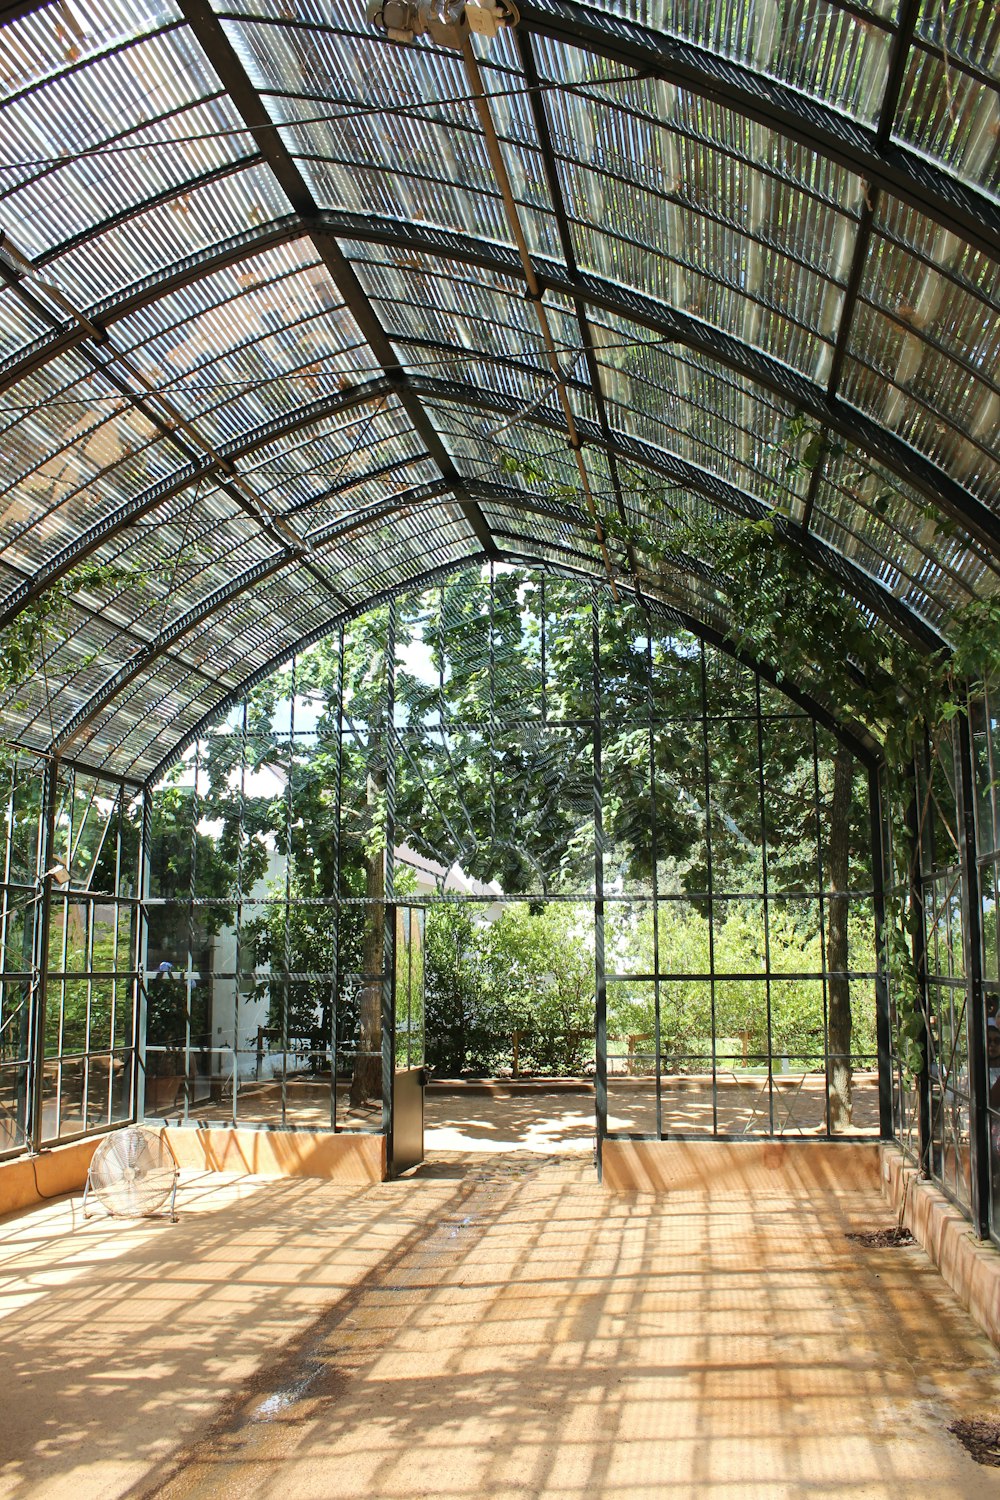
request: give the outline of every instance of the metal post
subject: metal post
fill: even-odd
[[[959,714],[955,721],[958,725],[957,764],[961,805],[958,826],[962,878],[963,938],[966,980],[969,1052],[971,1178],[973,1219],[981,1239],[988,1239],[990,1228],[991,1180],[989,1121],[987,1111],[989,1091],[985,1012],[983,1002],[981,928],[981,908],[975,820],[975,771],[968,715]]]
[[[338,657],[336,687],[333,843],[333,907],[331,913],[331,939],[330,962],[331,981],[330,1044],[331,1050],[330,1121],[331,1129],[337,1129],[337,1085],[339,1061],[338,1052],[340,935],[341,903],[341,830],[343,783],[343,722],[345,637],[342,625],[338,634]]]
[[[40,881],[33,961],[35,980],[32,989],[30,1021],[31,1031],[31,1074],[29,1082],[29,1118],[26,1134],[32,1152],[37,1153],[41,1148],[43,1136],[43,1100],[48,972],[52,886],[53,878],[50,872],[54,856],[55,833],[59,771],[59,760],[54,756],[46,766],[36,874]]]
[[[774,1095],[770,937],[770,916],[766,814],[766,795],[764,771],[764,755],[759,676],[755,675],[755,703],[758,770],[758,785],[760,828],[760,842],[762,861],[762,886],[764,917],[765,985],[767,1032],[767,1070],[769,1135],[774,1136]]]
[[[912,849],[912,856],[908,875],[909,923],[916,980],[923,1016],[922,1063],[917,1082],[918,1092],[918,1149],[921,1176],[931,1176],[931,1107],[928,1057],[929,1051],[928,1021],[929,1009],[926,966],[926,939],[921,872],[922,862],[922,843],[917,809],[915,769],[914,765],[914,793],[907,808],[906,823]]]
[[[654,1016],[655,1089],[655,1118],[657,1139],[663,1139],[661,1046],[661,993],[659,937],[658,840],[658,804],[656,778],[653,683],[652,624],[647,615],[646,650],[646,684],[647,744],[650,808],[651,881],[653,922]]]
[[[894,1119],[892,1085],[893,1066],[888,985],[884,968],[883,951],[885,924],[885,873],[884,844],[886,825],[878,770],[873,764],[869,769],[869,790],[874,919],[877,975],[876,982],[876,1025],[879,1077],[879,1106],[880,1134],[883,1139],[891,1139],[894,1134]]]
[[[716,1013],[715,917],[712,825],[712,784],[708,721],[707,657],[704,639],[700,641],[700,705],[704,795],[705,803],[706,869],[706,892],[708,899],[708,938],[711,1034],[713,1138],[718,1136],[718,1046]]]
[[[829,965],[827,940],[826,881],[819,773],[818,723],[812,719],[813,782],[814,808],[816,824],[816,867],[820,928],[822,978],[821,983],[822,1005],[822,1040],[824,1064],[824,1110],[825,1132],[828,1139],[832,1134],[830,1102],[829,1019]],[[831,832],[832,828],[832,811],[831,807]]]
[[[395,924],[396,920],[394,880],[395,794],[396,789],[395,662],[397,605],[394,598],[389,606],[387,626],[384,726],[384,744],[385,770],[383,971],[382,980],[382,1128],[386,1136],[387,1170],[392,1175],[393,1118],[392,1113],[395,1062]]]
[[[297,658],[293,657],[290,674],[289,715],[286,780],[284,806],[284,885],[280,1035],[281,1057],[280,1092],[282,1128],[288,1125],[288,1100],[287,1082],[289,1035],[289,1013],[292,1002],[292,983],[289,976],[292,971],[291,909],[292,899],[294,859],[293,826],[294,822],[294,778],[296,759],[295,732],[295,706],[297,691]]]
[[[148,973],[148,948],[152,829],[152,794],[148,784],[142,792],[138,880],[138,913],[135,931],[135,945],[134,966],[136,974],[133,1009],[133,1099],[135,1118],[140,1120],[145,1117],[146,1051],[148,1017],[147,993]]]
[[[244,898],[245,856],[248,841],[246,831],[246,790],[248,731],[248,698],[244,698],[241,712],[239,738],[239,776],[236,879],[237,885],[234,915],[235,975],[233,983],[232,1043],[233,1053],[232,1103],[232,1122],[235,1129],[238,1123],[238,1087],[240,1064],[242,995],[247,973],[244,932],[245,920]],[[213,1029],[216,1035],[214,1000],[216,981],[213,973],[212,985],[213,1001],[212,1015]]]
[[[603,857],[604,853],[601,701],[600,642],[599,613],[595,587],[591,599],[593,720],[593,789],[595,897],[594,902],[595,934],[595,1093],[597,1172],[600,1181],[603,1173],[603,1142],[607,1133],[608,1102],[607,1085],[607,991],[605,953]]]

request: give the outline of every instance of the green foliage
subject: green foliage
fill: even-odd
[[[906,830],[915,754],[929,742],[932,756],[1000,656],[1000,597],[971,600],[956,610],[949,625],[951,648],[925,653],[896,632],[876,629],[836,579],[820,570],[794,541],[777,495],[769,515],[755,519],[723,514],[681,517],[667,487],[651,480],[649,475],[625,471],[638,512],[649,519],[637,525],[608,521],[605,532],[633,547],[650,569],[668,575],[678,562],[711,579],[724,604],[729,638],[737,649],[770,666],[778,680],[813,688],[842,723],[864,727],[882,744],[887,770],[888,814],[898,861],[895,883],[905,893],[918,855]],[[923,1022],[909,926],[908,896],[904,893],[889,900],[882,960],[890,979],[897,1020],[899,1054],[907,1070],[919,1068]],[[842,450],[801,413],[789,422],[780,439],[786,474],[809,473]],[[505,455],[501,467],[533,484],[545,484],[545,474],[536,464],[530,472],[515,455]],[[888,491],[876,497],[875,512],[885,514],[894,498]],[[944,533],[949,529],[935,507],[928,507],[928,520]]]
[[[49,647],[65,633],[74,597],[80,592],[109,593],[129,587],[143,589],[148,586],[147,570],[115,564],[85,564],[71,570],[27,603],[0,633],[0,696],[14,693],[39,671]]]
[[[589,918],[570,905],[545,905],[537,908],[528,903],[509,904],[494,923],[487,927],[465,906],[443,904],[428,911],[426,961],[428,1062],[442,1074],[487,1074],[511,1069],[515,1032],[517,1036],[520,1072],[575,1073],[593,1059],[593,941]]]

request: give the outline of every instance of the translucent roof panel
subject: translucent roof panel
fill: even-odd
[[[607,579],[725,630],[726,595],[703,560],[671,547],[672,528],[698,516],[774,514],[783,536],[852,591],[867,620],[935,645],[970,598],[996,594],[1000,567],[1000,216],[997,142],[1000,26],[990,6],[869,0],[675,1],[535,0],[491,43],[473,40],[474,66],[444,37],[399,46],[366,23],[363,1],[237,0],[43,3],[0,25],[0,607],[0,626],[57,582],[69,588],[71,610],[40,675],[3,705],[12,735],[118,773],[145,777],[257,674],[374,599],[477,557],[522,558]],[[668,555],[653,565],[643,533]]]

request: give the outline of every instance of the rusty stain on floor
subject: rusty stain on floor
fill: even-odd
[[[1000,1495],[997,1473],[978,1466],[947,1428],[955,1420],[1000,1416],[1000,1363],[917,1246],[870,1249],[844,1236],[892,1222],[875,1193],[820,1193],[809,1203],[781,1192],[614,1197],[599,1186],[586,1156],[469,1153],[438,1157],[409,1178],[360,1192],[319,1183],[189,1178],[182,1187],[180,1225],[79,1223],[78,1205],[48,1205],[0,1227],[0,1361],[5,1372],[0,1450],[0,1496],[196,1500],[235,1495],[279,1500],[481,1496],[569,1500],[739,1496],[979,1497]]]

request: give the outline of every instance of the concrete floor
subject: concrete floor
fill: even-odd
[[[1000,1414],[1000,1363],[918,1248],[865,1250],[845,1240],[845,1230],[889,1222],[873,1192],[824,1193],[807,1202],[774,1191],[764,1202],[733,1186],[724,1194],[614,1197],[596,1183],[587,1154],[513,1154],[441,1153],[409,1179],[358,1191],[315,1181],[189,1177],[181,1186],[179,1223],[80,1221],[79,1199],[52,1203],[0,1224],[0,1496],[196,1500],[232,1496],[281,1500],[488,1496],[538,1500],[823,1497],[980,1497],[1000,1495],[1000,1474],[977,1466],[945,1429],[954,1417]]]

